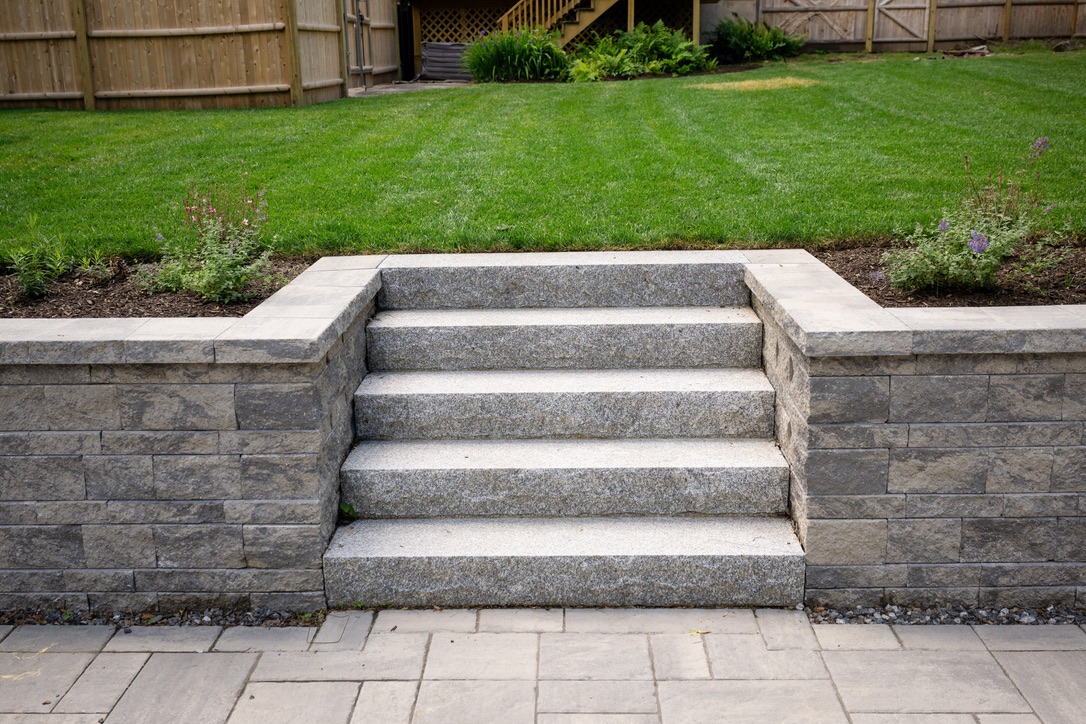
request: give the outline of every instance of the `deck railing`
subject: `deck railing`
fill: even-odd
[[[580,4],[581,0],[521,0],[500,18],[502,32],[539,27],[550,29],[564,16]]]

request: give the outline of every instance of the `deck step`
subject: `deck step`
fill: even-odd
[[[605,369],[610,368],[725,367],[755,367],[761,362],[761,322],[750,307],[644,307],[640,308],[409,310],[381,312],[368,326],[367,362],[371,370]]]
[[[355,394],[356,436],[360,439],[637,438],[664,437],[773,437],[774,392],[761,369],[720,369],[467,371],[373,373],[365,378]]]
[[[479,516],[742,515],[783,515],[787,513],[788,467],[778,448],[768,440],[656,439],[648,440],[496,440],[380,442],[370,441],[358,444],[341,467],[341,497],[363,518],[391,518]]]
[[[375,607],[450,606],[787,606],[803,599],[803,556],[789,520],[782,518],[558,518],[386,520],[358,521],[337,531],[323,560],[329,605]]]
[[[589,252],[506,254],[392,255],[382,263],[382,285],[377,302],[380,309],[450,309],[542,307],[582,307],[741,306],[749,304],[749,291],[743,282],[744,259],[740,253],[724,251]]]

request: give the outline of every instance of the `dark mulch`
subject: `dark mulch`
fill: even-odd
[[[69,273],[50,284],[45,297],[29,300],[20,297],[16,277],[11,274],[0,276],[0,318],[181,317],[241,317],[299,274],[313,262],[313,258],[278,258],[273,260],[268,273],[263,280],[250,286],[251,297],[247,301],[223,305],[208,303],[189,293],[158,293],[151,295],[141,289],[137,280],[136,267],[116,261],[112,264],[113,277],[105,281],[98,280],[82,272]]]
[[[1079,243],[1052,245],[1037,243],[1027,245],[1004,263],[993,289],[980,292],[946,290],[938,292],[903,292],[893,289],[886,279],[881,260],[884,253],[893,247],[887,245],[811,249],[811,253],[845,279],[884,307],[960,307],[1055,305],[1086,303],[1086,249]]]

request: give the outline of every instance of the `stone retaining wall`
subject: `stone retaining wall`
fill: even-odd
[[[172,610],[218,606],[311,610],[325,607],[322,555],[336,522],[339,468],[352,440],[351,398],[365,371],[365,325],[379,286],[378,256],[322,260],[243,319],[6,320],[0,330],[0,603],[0,608],[92,608],[104,610]]]
[[[791,503],[807,556],[806,593],[809,602],[840,606],[871,605],[886,602],[975,606],[1086,603],[1086,306],[997,309],[882,309],[807,254],[788,251],[783,263],[754,263],[747,268],[756,311],[765,323],[764,362],[778,396],[778,436],[793,471]]]

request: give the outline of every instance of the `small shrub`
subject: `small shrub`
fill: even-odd
[[[239,189],[216,186],[205,192],[191,191],[185,203],[185,225],[192,236],[182,241],[168,242],[159,234],[158,239],[164,246],[163,258],[156,274],[147,284],[150,291],[189,291],[210,302],[227,303],[244,300],[249,296],[247,286],[264,272],[270,260],[270,254],[261,236],[261,225],[266,219],[267,205],[263,191],[251,195],[244,181]]]
[[[465,65],[478,82],[499,82],[545,80],[559,80],[565,77],[569,69],[569,59],[557,42],[558,34],[538,29],[493,34],[481,36],[468,46],[464,57]]]
[[[1033,183],[1038,175],[1032,164],[1048,149],[1048,138],[1043,136],[1031,146],[1024,168],[1011,178],[1001,170],[982,185],[975,184],[967,156],[968,190],[956,209],[945,213],[938,223],[926,228],[919,226],[904,239],[912,248],[889,252],[883,258],[891,285],[905,291],[955,289],[984,289],[992,287],[1003,262],[1033,233],[1041,203]]]
[[[9,249],[5,255],[4,264],[14,272],[17,278],[20,295],[26,298],[39,298],[45,295],[49,283],[69,271],[73,265],[71,258],[66,254],[61,239],[51,239],[39,230],[36,216],[30,216],[27,220],[31,239],[28,243]]]
[[[765,22],[753,23],[733,13],[733,18],[722,20],[710,33],[710,47],[712,56],[722,63],[733,64],[756,62],[767,60],[781,60],[798,55],[806,39],[805,36],[790,35],[780,28],[769,26]]]
[[[706,48],[687,38],[683,30],[670,30],[661,20],[650,26],[640,22],[631,32],[619,31],[612,35],[602,37],[580,49],[570,70],[570,79],[575,82],[596,81],[605,78],[630,78],[642,75],[680,75],[711,70],[716,67],[716,62],[710,58]]]

